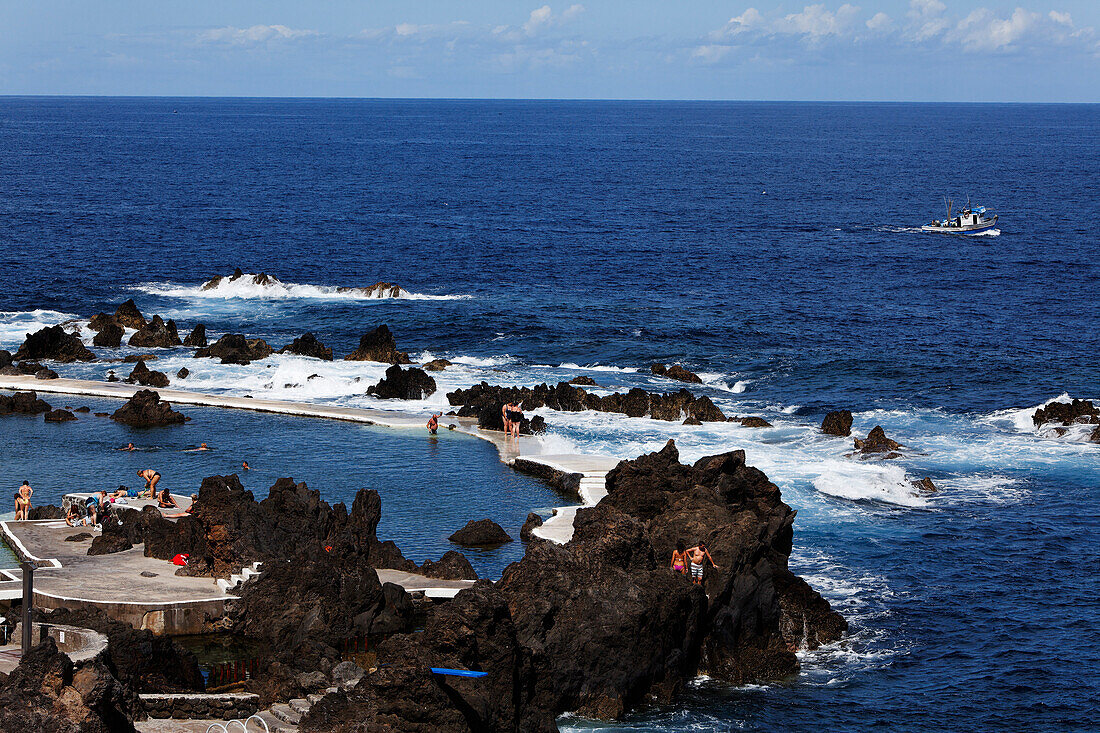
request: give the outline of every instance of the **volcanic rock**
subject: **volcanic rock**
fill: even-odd
[[[128,538],[122,535],[109,533],[104,533],[94,538],[87,552],[88,555],[100,555],[111,554],[127,550],[132,549],[133,545]]]
[[[701,426],[702,422],[698,419],[694,417],[689,416],[683,420],[682,424],[690,426]],[[732,421],[735,418],[731,418]]]
[[[184,379],[188,377],[190,373],[189,369],[183,367],[176,373],[177,379]]]
[[[530,512],[520,530],[520,537],[522,541],[529,542],[538,539],[533,533],[533,530],[543,525],[544,521],[537,513]]]
[[[331,361],[333,358],[333,353],[331,348],[326,347],[310,332],[293,340],[293,342],[280,349],[278,353],[289,353]]]
[[[105,379],[106,382],[118,382],[120,381],[113,371],[108,371],[107,375]]]
[[[48,504],[36,506],[31,508],[28,514],[28,519],[33,520],[49,520],[62,519],[65,517],[65,513],[59,506]]]
[[[52,408],[48,403],[38,397],[34,391],[21,391],[11,395],[0,394],[0,415],[13,414],[26,414],[31,415],[49,412]]]
[[[83,406],[76,408],[75,412],[82,413],[87,413],[91,412],[91,408],[86,406]]]
[[[345,293],[357,293],[364,296],[372,298],[398,298],[402,296],[404,291],[397,285],[385,282],[378,282],[369,287],[338,287],[336,292]]]
[[[439,561],[426,561],[419,567],[419,573],[428,577],[449,580],[478,580],[477,574],[467,558],[459,552],[451,550],[443,555]]]
[[[132,354],[125,356],[122,360],[123,363],[136,363],[140,361],[154,361],[160,358],[154,354]]]
[[[159,388],[163,388],[169,386],[169,379],[163,372],[155,371],[148,368],[143,360],[139,360],[130,375],[124,380],[128,383],[136,383],[145,386],[149,386]]]
[[[1090,434],[1089,441],[1095,443],[1100,443],[1100,426],[1096,426]]]
[[[87,532],[80,532],[80,533],[68,536],[64,538],[64,541],[69,542],[79,542],[88,540],[92,539],[93,535]]]
[[[436,392],[436,383],[434,379],[421,369],[414,367],[403,369],[395,364],[386,370],[384,378],[376,385],[367,388],[367,394],[383,399],[420,400]]]
[[[77,420],[76,416],[71,412],[61,409],[55,409],[45,413],[44,420],[47,422],[57,422],[57,423]]]
[[[208,357],[221,359],[221,364],[247,364],[253,361],[265,358],[271,355],[272,349],[263,339],[247,339],[243,334],[226,334],[213,344],[207,347],[196,349],[195,358]]]
[[[1033,422],[1037,426],[1049,423],[1059,423],[1063,425],[1068,425],[1076,423],[1095,424],[1100,423],[1100,410],[1089,400],[1074,399],[1070,402],[1052,402],[1036,411],[1033,416]]]
[[[51,380],[59,378],[57,372],[51,369],[43,368],[34,374],[35,378],[41,380]]]
[[[0,366],[0,376],[18,376],[22,375],[22,373],[17,366],[10,364],[6,366]]]
[[[355,351],[345,357],[345,360],[364,361],[371,361],[394,364],[407,364],[411,363],[407,353],[398,351],[395,339],[387,325],[383,324],[372,331],[361,336],[359,346]]]
[[[174,320],[170,320],[165,323],[158,314],[150,321],[133,335],[128,342],[129,346],[144,348],[167,348],[182,345]]]
[[[98,333],[110,325],[121,326],[114,316],[101,312],[91,317],[88,326],[89,329]]]
[[[0,731],[40,731],[47,733],[129,733],[135,731],[133,720],[142,708],[132,688],[123,685],[113,677],[106,664],[98,658],[84,662],[77,669],[66,654],[60,652],[52,638],[48,638],[22,657],[18,666],[0,686]]]
[[[842,437],[847,437],[851,435],[851,428],[853,420],[852,412],[846,410],[831,411],[825,416],[821,428],[822,432],[826,434]]]
[[[572,385],[587,386],[598,386],[597,382],[590,376],[583,375],[572,378],[568,383]]]
[[[191,332],[183,341],[183,345],[188,347],[201,348],[207,346],[206,329],[204,324],[200,323],[195,325]]]
[[[146,325],[146,320],[137,308],[132,298],[119,305],[113,316],[116,322],[124,327],[138,330],[142,328]]]
[[[112,414],[111,419],[135,427],[153,427],[180,424],[190,419],[182,414],[171,409],[170,403],[162,400],[157,392],[149,390],[140,390],[132,398]]]
[[[448,537],[450,541],[460,545],[473,547],[486,546],[495,546],[513,541],[511,537],[497,524],[490,519],[486,518],[479,520],[471,520],[462,528]]]
[[[701,384],[702,380],[698,375],[684,368],[678,364],[674,364],[668,368],[662,364],[653,364],[651,367],[651,372],[656,375],[683,382]]]
[[[926,477],[925,478],[911,482],[918,491],[929,493],[933,493],[938,491],[938,487],[934,484],[930,478]]]
[[[33,375],[45,369],[45,367],[40,362],[27,360],[20,362],[16,365],[20,374],[27,375]]]
[[[223,281],[232,282],[245,276],[243,272],[238,266],[229,277],[218,275],[213,277],[201,285],[201,290],[211,290],[217,288]]]
[[[432,360],[424,364],[422,368],[426,371],[439,372],[443,371],[448,367],[453,365],[449,360],[440,358]]]
[[[140,693],[178,693],[201,692],[205,687],[199,665],[194,655],[168,636],[154,636],[152,631],[135,629],[128,624],[114,620],[98,609],[86,609],[74,610],[62,609],[51,612],[45,620],[49,623],[92,629],[108,637],[107,655],[109,666],[120,682]]]
[[[94,360],[94,354],[85,347],[77,335],[67,332],[59,325],[44,328],[32,334],[27,334],[27,338],[12,358],[16,360],[33,359],[47,359],[59,362],[88,361]]]
[[[660,451],[622,463],[607,475],[608,496],[594,509],[619,510],[644,523],[645,534],[658,558],[668,558],[680,539],[691,545],[704,540],[719,567],[706,574],[705,587],[710,600],[700,660],[702,670],[713,676],[737,683],[758,679],[777,679],[798,670],[798,662],[791,648],[809,648],[838,639],[847,626],[843,619],[829,608],[828,603],[788,570],[787,561],[792,547],[794,512],[780,498],[779,489],[760,471],[745,464],[743,450],[702,458],[692,466],[681,465],[673,441]],[[595,518],[588,508],[577,512],[575,535],[586,536]]]
[[[106,323],[101,330],[97,333],[93,339],[93,345],[100,347],[118,348],[121,344],[124,333],[123,329],[118,323]]]
[[[756,428],[770,428],[774,426],[763,418],[755,416],[751,416],[747,417],[730,417],[728,421],[741,423],[740,424],[745,427]]]
[[[866,455],[876,453],[890,453],[902,447],[900,443],[888,438],[885,434],[882,426],[877,426],[870,431],[867,439],[863,440],[855,437],[854,442],[856,450]]]

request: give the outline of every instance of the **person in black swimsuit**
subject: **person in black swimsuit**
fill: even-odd
[[[145,469],[137,472],[137,475],[146,481],[145,489],[142,494],[148,493],[149,498],[156,498],[156,488],[161,476],[158,472],[152,469]]]
[[[438,420],[442,415],[442,413],[433,413],[428,421],[426,426],[429,431],[431,435],[436,435],[438,427]]]
[[[520,431],[521,423],[523,419],[523,414],[519,406],[515,404],[512,404],[508,406],[509,408],[508,417],[513,437],[518,437]]]

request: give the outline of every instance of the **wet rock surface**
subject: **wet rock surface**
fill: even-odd
[[[379,383],[367,389],[367,394],[383,399],[420,400],[436,392],[436,381],[422,369],[411,367],[403,370],[400,366],[394,365],[386,370],[384,377]]]
[[[112,322],[104,324],[93,339],[93,345],[99,347],[118,348],[121,344],[124,333],[122,326],[116,323]]]
[[[667,366],[663,364],[653,364],[651,367],[651,373],[655,375],[678,381],[689,383],[701,384],[702,380],[698,375],[684,368],[678,364]]]
[[[1084,424],[1100,424],[1100,410],[1089,400],[1074,399],[1069,402],[1052,402],[1044,407],[1037,410],[1033,415],[1033,422],[1037,427],[1046,424],[1054,424],[1069,425],[1077,423]]]
[[[51,369],[45,368],[35,372],[35,378],[41,380],[50,380],[59,378],[58,373]]]
[[[281,354],[287,353],[305,356],[330,361],[334,358],[332,349],[324,346],[316,337],[313,333],[307,333],[299,337],[294,339],[292,343],[285,346],[277,352]]]
[[[51,411],[52,407],[44,400],[40,399],[35,391],[21,391],[10,395],[0,394],[0,415],[15,414],[34,415]]]
[[[520,530],[520,537],[522,541],[527,542],[539,539],[533,534],[533,530],[543,525],[544,521],[541,516],[531,511],[526,518]]]
[[[164,388],[169,386],[169,378],[162,372],[151,370],[146,366],[144,360],[139,360],[130,374],[124,381],[131,384],[135,383],[140,385],[158,388]]]
[[[149,390],[140,390],[121,407],[111,415],[111,419],[135,427],[155,427],[181,424],[189,419],[182,414],[172,409],[169,402],[161,400],[157,392]]]
[[[750,416],[746,417],[730,417],[728,421],[741,423],[742,426],[752,428],[770,428],[774,426],[765,419],[757,416]]]
[[[197,324],[183,341],[183,345],[189,347],[198,348],[207,347],[206,327],[203,323]]]
[[[13,360],[32,360],[45,359],[65,363],[77,361],[92,361],[95,357],[93,353],[84,346],[79,337],[73,334],[66,332],[61,325],[43,328],[32,334],[27,334],[27,338],[14,355]]]
[[[344,360],[359,361],[372,361],[393,364],[407,364],[411,363],[407,353],[398,351],[395,338],[387,325],[383,324],[372,331],[361,336],[358,348],[346,356]]]
[[[263,339],[248,339],[242,334],[226,334],[220,338],[212,345],[197,349],[194,354],[195,358],[219,358],[222,364],[239,364],[243,365],[271,356],[272,348]]]
[[[900,443],[888,438],[881,426],[877,426],[871,430],[866,439],[854,438],[854,444],[856,451],[864,455],[877,454],[890,454],[902,447]]]
[[[826,434],[842,437],[847,437],[851,435],[851,430],[853,419],[852,413],[847,410],[832,411],[828,413],[823,420],[821,428],[822,432]]]
[[[440,358],[432,360],[424,364],[422,368],[426,371],[439,372],[443,371],[448,367],[453,365],[449,360]]]
[[[480,426],[487,429],[501,429],[500,408],[507,403],[517,403],[526,411],[545,407],[556,410],[569,411],[593,410],[625,414],[632,417],[644,417],[672,421],[682,421],[686,416],[704,422],[726,422],[726,417],[707,396],[696,397],[686,389],[673,393],[650,393],[636,387],[625,393],[616,393],[601,397],[586,392],[583,388],[564,382],[551,386],[543,383],[532,388],[494,386],[482,382],[465,390],[461,389],[446,394],[451,405],[461,407],[458,414],[465,417],[478,417]],[[491,412],[495,408],[497,417]]]
[[[123,303],[120,304],[113,315],[114,321],[127,328],[140,329],[146,325],[146,320],[137,307],[133,299],[129,299]]]
[[[181,345],[182,342],[178,334],[177,327],[174,320],[164,321],[159,315],[155,315],[148,323],[131,336],[128,345],[141,348],[168,348]]]
[[[582,386],[591,386],[595,387],[599,385],[593,378],[585,375],[572,378],[567,384]]]
[[[44,420],[47,422],[57,422],[57,423],[77,420],[77,417],[70,411],[62,409],[55,409],[45,413]]]
[[[497,546],[513,541],[504,529],[490,519],[471,520],[463,527],[448,537],[450,541],[463,546],[478,547],[484,546],[488,547]]]
[[[419,572],[427,577],[450,580],[478,580],[477,574],[467,558],[460,553],[452,550],[445,553],[439,561],[426,560],[419,568]]]

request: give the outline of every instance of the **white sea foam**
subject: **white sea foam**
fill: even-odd
[[[637,373],[639,369],[631,367],[620,367],[616,366],[595,364],[582,366],[571,362],[565,362],[560,364],[557,368],[562,369],[582,371],[610,372],[623,373]]]
[[[812,482],[814,487],[822,493],[845,499],[884,502],[901,506],[916,508],[928,506],[927,499],[917,494],[904,469],[898,465],[863,463],[842,459],[827,462],[820,467],[822,471]]]
[[[738,380],[732,388],[732,392],[737,393],[744,393],[748,388],[752,381],[753,380]]]
[[[158,296],[188,299],[211,299],[218,300],[241,299],[288,300],[310,299],[319,300],[373,301],[378,300],[447,300],[468,299],[473,296],[458,294],[429,294],[417,293],[398,288],[395,295],[390,289],[369,287],[359,288],[341,288],[330,286],[283,282],[269,275],[266,282],[257,282],[258,275],[247,273],[234,280],[223,278],[211,287],[209,283],[197,286],[184,285],[170,282],[150,282],[131,286],[132,290]]]
[[[18,347],[26,338],[29,333],[33,333],[44,328],[64,323],[68,324],[80,320],[80,316],[52,310],[37,309],[30,311],[0,311],[0,345],[7,347]],[[77,323],[72,324],[79,327]],[[67,327],[66,330],[73,330]]]

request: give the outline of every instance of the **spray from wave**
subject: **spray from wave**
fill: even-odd
[[[235,273],[227,277],[218,276],[198,286],[186,285],[169,282],[149,282],[131,286],[132,290],[158,296],[189,299],[229,300],[234,299],[293,300],[313,299],[318,300],[374,301],[383,300],[453,300],[468,299],[473,296],[460,294],[426,294],[412,292],[393,284],[380,282],[368,287],[341,287],[285,282],[265,273]]]

